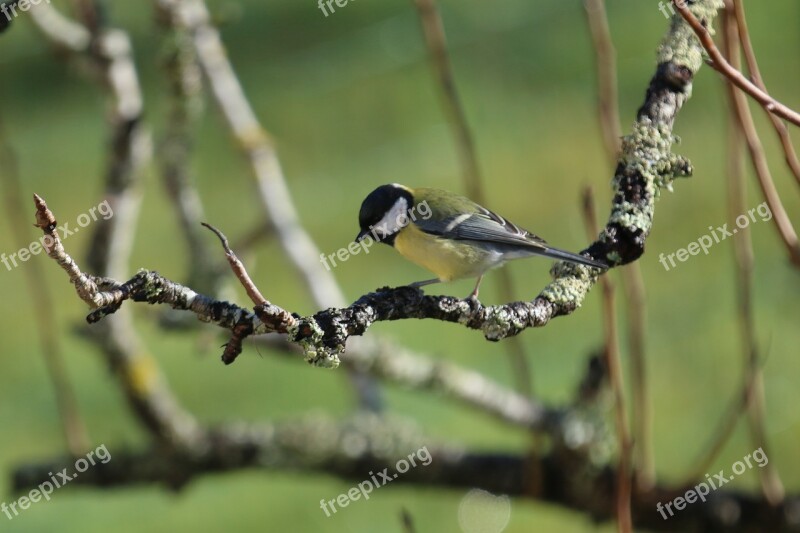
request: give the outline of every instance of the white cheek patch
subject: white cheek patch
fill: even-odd
[[[375,226],[376,233],[383,237],[391,235],[398,232],[409,223],[408,212],[408,204],[405,198],[400,197],[393,206]]]

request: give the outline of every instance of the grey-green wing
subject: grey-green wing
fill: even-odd
[[[476,209],[474,213],[464,213],[440,219],[416,220],[415,224],[425,232],[446,238],[458,240],[469,240],[539,249],[546,248],[546,244],[544,240],[491,211],[473,203]]]
[[[602,269],[609,268],[605,263],[583,256],[551,247],[541,238],[514,224],[503,217],[465,198],[451,195],[444,197],[445,192],[432,189],[423,189],[423,197],[438,201],[437,194],[447,201],[436,203],[440,207],[435,215],[427,219],[421,218],[414,220],[414,224],[427,233],[455,240],[468,240],[489,245],[496,249],[506,247],[505,252],[512,256],[524,249],[530,253]]]

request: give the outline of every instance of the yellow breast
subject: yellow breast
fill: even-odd
[[[447,281],[469,277],[476,277],[488,269],[499,265],[492,253],[455,240],[443,239],[423,232],[412,223],[398,233],[394,243],[395,249],[407,259],[431,271],[442,281]]]

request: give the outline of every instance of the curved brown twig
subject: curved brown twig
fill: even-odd
[[[744,9],[743,0],[733,0],[733,12],[736,18],[737,28],[748,70],[752,78],[753,83],[763,91],[768,92],[760,71],[753,46],[750,37]],[[767,113],[779,138],[783,149],[786,163],[800,186],[800,161],[795,150],[786,124],[774,114]]]
[[[725,76],[728,80],[755,100],[768,112],[784,119],[800,127],[800,114],[777,100],[748,79],[728,62],[716,46],[708,29],[710,21],[701,17],[696,17],[686,4],[685,0],[672,0],[676,9],[696,34],[711,59],[710,66]]]

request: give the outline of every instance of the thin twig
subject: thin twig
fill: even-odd
[[[416,533],[416,529],[414,525],[413,517],[409,511],[404,507],[401,510],[400,516],[401,524],[405,533]]]
[[[731,82],[762,105],[767,112],[774,114],[787,120],[796,126],[800,126],[800,113],[796,112],[775,99],[746,78],[738,69],[732,67],[717,48],[707,27],[709,22],[704,20],[702,22],[695,17],[684,0],[672,0],[674,6],[698,37],[702,45],[707,52],[711,59],[710,66],[722,74]]]
[[[754,443],[768,455],[765,424],[766,412],[766,402],[763,385],[763,374],[759,366],[758,343],[756,336],[753,303],[753,279],[754,257],[751,232],[749,226],[741,229],[734,238],[735,264],[736,262],[738,307],[744,360],[743,365],[744,380],[746,384],[752,383],[753,391],[748,407],[749,420]],[[729,181],[729,214],[732,219],[744,213],[747,207],[745,179],[740,157],[743,140],[747,135],[743,121],[735,119],[743,102],[735,104],[737,98],[744,100],[743,96],[733,89],[730,84],[726,84],[729,96],[731,120],[730,128],[736,130],[736,134],[731,133]],[[731,62],[738,69],[740,65],[740,44],[737,31],[737,24],[731,0],[726,0],[726,9],[723,15],[723,32],[726,48],[726,54]],[[758,471],[764,497],[775,506],[782,501],[785,491],[773,463],[765,465]]]
[[[231,249],[227,239],[221,231],[206,223],[201,224],[212,231],[220,240],[231,268],[237,278],[245,289],[248,296],[255,305],[254,312],[263,323],[270,324],[275,331],[286,333],[297,324],[295,318],[287,312],[276,307],[266,300],[250,277],[243,264]],[[238,325],[232,329],[232,337],[226,344],[226,348],[222,358],[224,362],[231,362],[239,355],[244,338],[251,333],[247,325]]]
[[[226,255],[227,260],[237,278],[245,289],[249,297],[255,305],[264,305],[267,301],[257,287],[250,277],[242,263],[231,249],[229,245],[228,240],[222,232],[209,224],[204,222],[200,224],[213,232],[220,240]]]
[[[741,417],[749,412],[757,393],[757,383],[761,375],[757,354],[751,313],[753,305],[749,301],[751,289],[752,251],[746,243],[741,244],[739,233],[734,241],[735,258],[737,269],[737,295],[739,299],[739,313],[742,324],[742,330],[745,359],[743,367],[743,375],[741,388],[733,398],[710,442],[703,450],[699,459],[695,460],[695,465],[683,479],[688,483],[692,480],[699,479],[710,470],[719,455],[732,436]],[[734,217],[744,212],[746,205],[744,179],[741,156],[745,137],[735,110],[735,98],[738,93],[726,82],[730,105],[730,121],[728,129],[728,151],[729,199],[728,203],[730,215]],[[723,29],[726,53],[732,63],[738,66],[740,59],[738,50],[736,30],[728,8],[726,11]],[[742,235],[750,235],[749,230]],[[683,482],[676,486],[684,486]]]
[[[420,19],[433,70],[436,75],[441,96],[441,102],[455,140],[462,166],[462,177],[468,196],[480,204],[487,204],[475,143],[457,88],[449,55],[443,21],[434,0],[414,0]],[[530,367],[524,346],[520,339],[513,338],[504,344],[511,364],[512,374],[517,382],[517,389],[520,393],[530,396],[533,391]],[[499,296],[504,301],[511,301],[515,296],[514,284],[509,270],[505,269],[498,272]]]
[[[719,455],[723,450],[733,434],[741,417],[747,412],[748,406],[752,400],[754,384],[752,380],[756,374],[752,372],[745,372],[745,379],[741,390],[734,396],[725,412],[721,417],[721,421],[713,434],[709,444],[704,446],[699,458],[694,461],[694,465],[675,487],[681,487],[686,486],[699,479],[703,478],[704,474],[708,473]]]
[[[452,129],[463,168],[463,174],[468,196],[480,202],[484,200],[483,186],[478,163],[473,135],[470,129],[466,115],[458,93],[447,48],[446,38],[442,20],[434,0],[414,0],[422,25],[423,32],[433,68],[438,80],[438,85],[441,90],[441,99],[444,110]]]
[[[58,334],[57,319],[54,312],[54,299],[46,281],[41,262],[32,260],[22,268],[36,317],[33,321],[37,329],[46,368],[54,390],[57,408],[67,448],[73,456],[80,456],[90,449],[90,442],[85,423],[81,415],[74,391],[64,360],[63,348]],[[6,201],[6,209],[16,242],[20,249],[30,246],[30,228],[27,215],[22,208],[23,202],[17,158],[9,145],[5,133],[0,129],[0,176],[6,189],[3,195]]]
[[[774,225],[786,248],[791,262],[795,267],[800,268],[800,242],[783,205],[772,178],[767,159],[745,96],[740,91],[732,91],[733,104],[736,116],[743,130],[752,162],[763,194],[773,216]],[[694,16],[684,7],[680,13],[694,28],[694,24],[700,24]],[[721,58],[732,70],[736,70],[720,54],[714,45],[715,54]],[[701,40],[711,40],[710,34],[703,27],[703,34],[705,38],[701,36]],[[736,82],[728,77],[730,84]],[[708,49],[708,42],[702,44]]]
[[[616,310],[614,288],[609,276],[603,276],[600,281],[603,295],[603,311],[605,342],[604,355],[614,398],[615,421],[619,451],[616,491],[616,513],[618,529],[621,533],[632,533],[631,502],[632,489],[631,484],[631,456],[632,446],[626,411],[625,395],[618,338]],[[588,237],[599,234],[593,191],[590,185],[583,192],[583,213]]]
[[[203,112],[203,82],[200,68],[190,35],[184,29],[171,24],[170,13],[162,9],[157,11],[157,19],[162,30],[164,51],[163,70],[166,74],[169,98],[169,109],[166,116],[166,129],[162,136],[157,153],[163,182],[170,198],[188,249],[188,284],[198,290],[214,294],[220,287],[221,272],[214,261],[200,224],[205,218],[203,203],[191,167],[193,140],[192,128],[196,125]]]
[[[639,490],[647,491],[655,481],[655,460],[652,431],[653,419],[649,393],[646,354],[646,336],[647,311],[645,286],[640,264],[636,262],[622,268],[622,284],[626,299],[626,314],[628,323],[627,340],[631,364],[631,381],[633,412],[633,425],[636,483]]]
[[[622,131],[619,118],[616,64],[616,53],[611,36],[606,11],[605,0],[585,0],[584,4],[587,20],[595,50],[596,69],[598,81],[598,102],[597,109],[605,146],[605,150],[612,164],[616,163],[621,147]]]
[[[761,75],[749,32],[744,9],[743,0],[734,0],[733,5],[737,23],[739,37],[748,69],[750,73],[753,83],[766,93],[767,89]],[[768,112],[768,116],[774,127],[782,145],[786,162],[797,182],[800,186],[800,164],[786,124],[773,114]]]
[[[655,482],[655,465],[652,441],[652,421],[647,383],[645,352],[646,301],[644,283],[639,263],[635,262],[622,267],[622,285],[625,293],[628,327],[628,348],[630,353],[633,402],[633,439],[635,443],[637,487],[641,490],[646,490]],[[616,53],[610,32],[606,10],[605,0],[585,0],[584,4],[588,24],[594,45],[598,83],[598,117],[603,135],[606,155],[611,166],[616,165],[621,147],[621,128],[619,116],[616,62]]]

